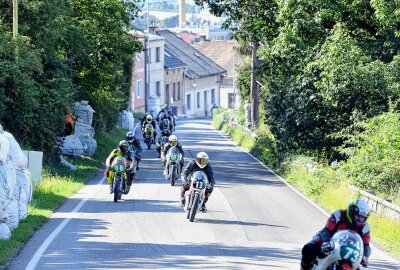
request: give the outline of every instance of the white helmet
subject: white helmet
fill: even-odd
[[[200,152],[196,155],[196,159],[195,160],[197,165],[201,168],[203,168],[207,166],[209,159],[208,155],[204,152]]]
[[[169,136],[169,142],[172,146],[176,146],[178,142],[178,139],[176,135],[173,135]]]

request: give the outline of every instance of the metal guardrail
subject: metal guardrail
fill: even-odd
[[[245,127],[242,125],[225,117],[219,115],[215,115],[215,117],[220,118],[223,122],[228,124],[230,128],[233,128],[238,127],[243,130],[243,132],[246,134],[250,134],[254,140],[255,139],[258,137],[256,133],[255,133],[251,130],[249,128]]]
[[[350,185],[351,190],[356,193],[359,193],[361,198],[367,201],[373,211],[379,214],[381,214],[391,218],[400,218],[400,207],[394,204],[380,198],[372,194],[358,188],[354,186]]]

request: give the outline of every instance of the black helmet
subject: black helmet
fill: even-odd
[[[126,135],[126,139],[129,143],[133,143],[133,142],[135,138],[134,132],[130,131],[129,132],[128,131]]]
[[[171,134],[170,130],[168,129],[163,129],[162,134],[164,136],[170,136]]]
[[[369,216],[370,212],[371,212],[370,207],[367,202],[361,199],[356,199],[351,202],[346,211],[347,216],[348,220],[355,228],[360,229],[366,222]]]
[[[124,155],[127,152],[129,147],[129,143],[125,140],[121,140],[119,143],[119,148]]]

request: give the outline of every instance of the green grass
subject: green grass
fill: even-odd
[[[79,168],[73,171],[59,164],[53,165],[46,165],[43,167],[42,180],[40,184],[35,185],[34,189],[32,202],[29,208],[29,214],[26,220],[21,221],[17,229],[13,230],[11,239],[7,240],[0,240],[0,269],[4,267],[16,254],[21,247],[29,240],[34,232],[40,228],[49,218],[55,209],[56,209],[69,197],[84,186],[86,182],[92,178],[97,173],[101,172],[105,160],[113,148],[117,147],[119,141],[125,138],[126,131],[121,129],[116,129],[110,132],[99,132],[96,136],[98,146],[95,154],[93,158],[88,157],[72,159],[67,160]]]
[[[349,187],[350,181],[343,171],[339,169],[334,172],[329,165],[318,164],[308,157],[302,156],[298,156],[294,158],[288,158],[275,170],[284,172],[283,177],[292,185],[329,212],[339,209],[344,209],[352,199],[356,198],[357,194],[352,193]],[[371,231],[372,239],[383,248],[392,254],[400,258],[400,220],[374,214],[368,219],[371,226]],[[212,126],[231,136],[234,141],[242,146],[245,150],[250,151],[253,147],[253,141],[250,134],[244,134],[239,128],[230,129],[228,125],[223,123],[220,118],[214,117],[212,121]],[[265,160],[265,152],[254,151],[254,155],[261,160]],[[265,146],[261,147],[268,152],[269,147]],[[324,225],[325,224],[321,224],[321,229]]]
[[[224,133],[228,134],[234,141],[244,149],[247,151],[250,151],[254,144],[254,140],[251,136],[251,135],[244,133],[244,132],[240,127],[236,127],[232,128],[227,124],[222,122],[222,118],[214,117],[211,123],[213,127],[220,130]]]

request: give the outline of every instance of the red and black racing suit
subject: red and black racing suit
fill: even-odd
[[[302,259],[301,266],[305,269],[309,269],[312,263],[321,252],[321,246],[323,242],[329,242],[334,233],[341,230],[351,230],[358,233],[361,237],[363,241],[364,245],[364,256],[369,257],[371,253],[371,250],[369,245],[370,241],[370,226],[367,222],[359,229],[354,228],[347,218],[346,210],[337,210],[330,216],[324,228],[315,235],[312,240],[303,247],[302,252]]]

